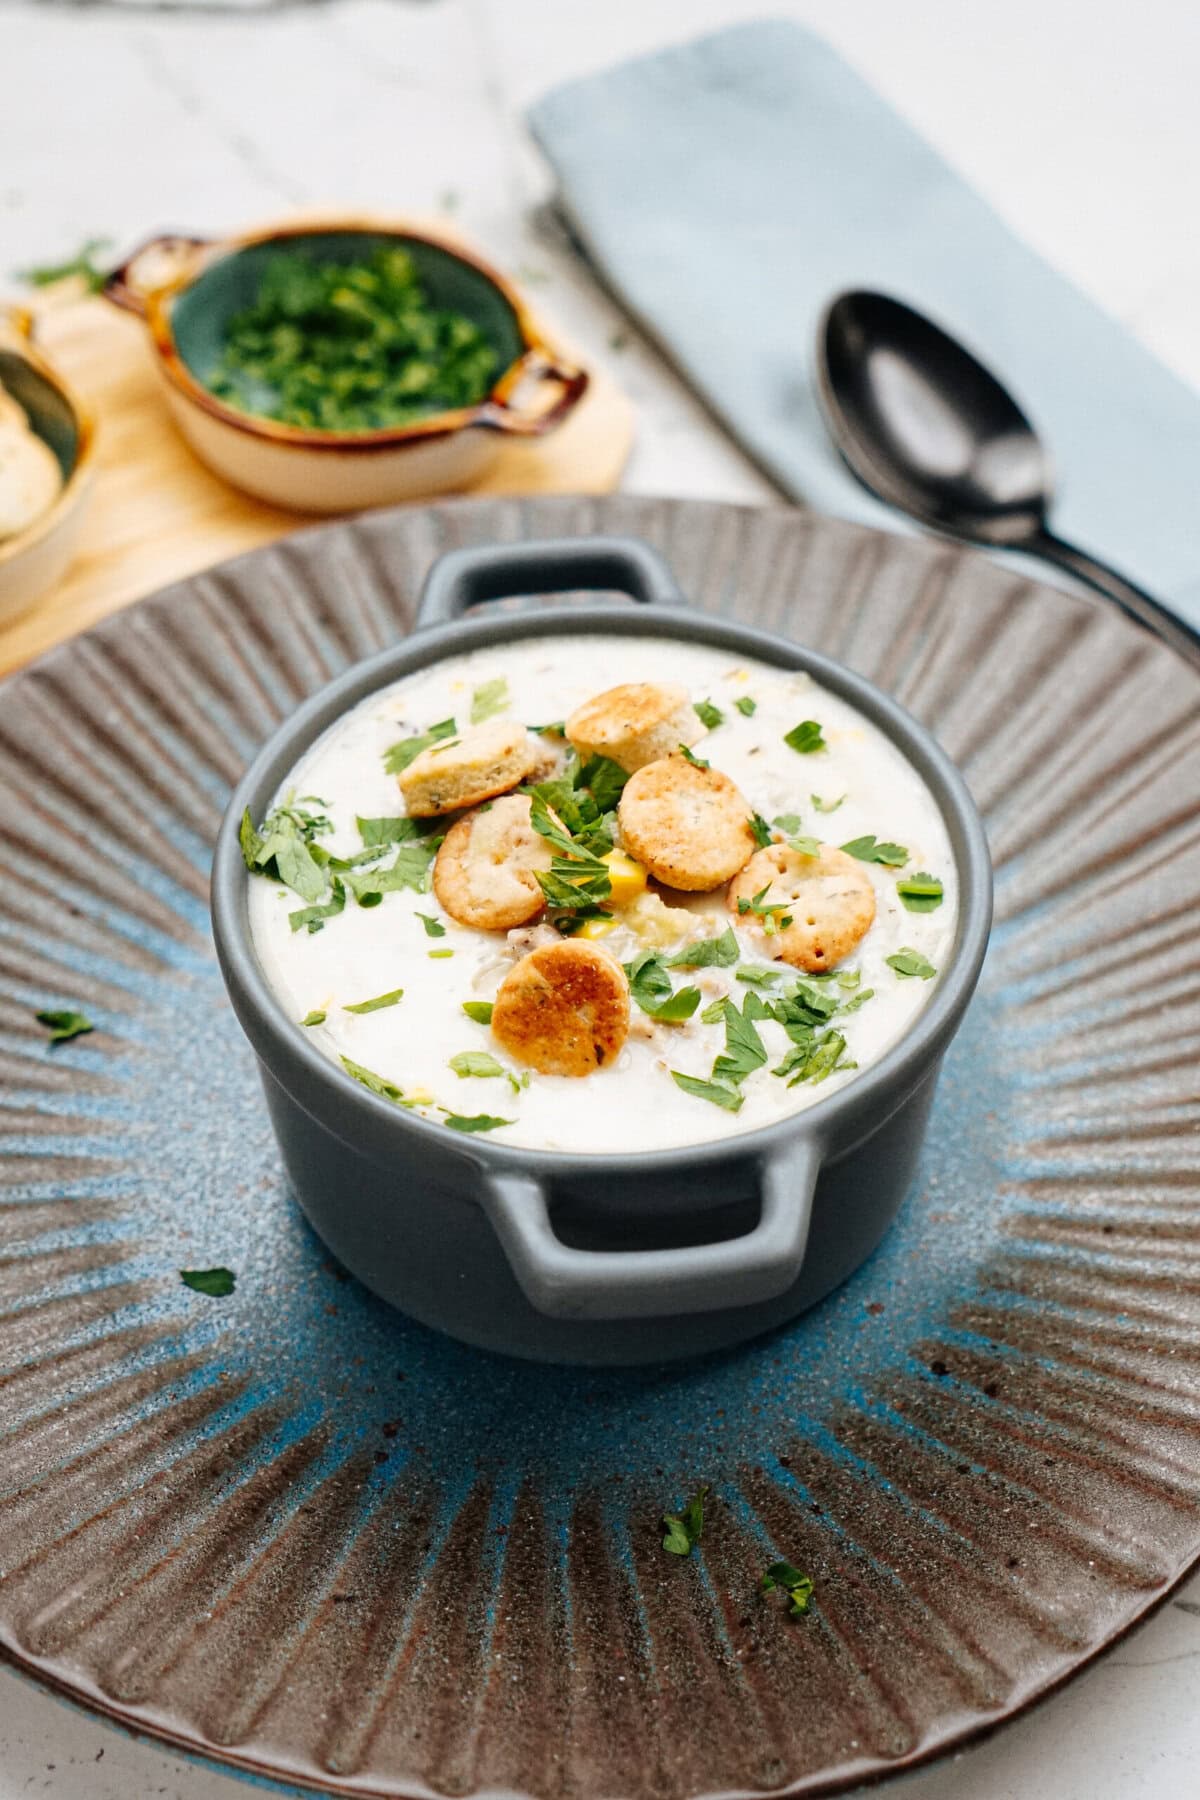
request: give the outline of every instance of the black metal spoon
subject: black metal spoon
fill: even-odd
[[[841,294],[829,305],[818,327],[816,360],[818,397],[835,445],[856,478],[879,498],[927,526],[969,542],[1019,551],[1055,564],[1085,582],[1191,660],[1200,663],[1200,634],[1129,580],[1092,555],[1054,535],[1047,521],[1054,487],[1048,455],[1031,422],[1001,383],[956,340],[912,308],[884,294],[859,289]]]

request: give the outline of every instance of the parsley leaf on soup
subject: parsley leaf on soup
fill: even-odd
[[[35,1016],[38,1022],[48,1029],[50,1043],[66,1043],[79,1036],[92,1032],[95,1028],[89,1018],[81,1012],[73,1009],[51,1009],[38,1012]]]
[[[448,1128],[463,1133],[476,1133],[485,1132],[511,1125],[514,1121],[499,1117],[483,1114],[466,1116],[457,1114],[445,1108],[438,1108],[444,1115],[444,1123]]]
[[[767,848],[773,840],[770,825],[757,813],[752,813],[749,823],[752,835],[758,848]]]
[[[453,737],[457,734],[456,720],[452,717],[432,726],[425,732],[401,740],[389,747],[384,753],[384,770],[390,774],[400,774],[426,749],[439,741]]]
[[[503,676],[478,685],[474,690],[470,713],[470,723],[478,724],[506,710],[510,703],[507,680]]]
[[[480,1078],[505,1078],[508,1072],[493,1055],[485,1051],[466,1051],[454,1054],[449,1060],[449,1067],[461,1078],[473,1077]]]
[[[801,832],[803,820],[799,814],[786,814],[777,816],[772,822],[775,828],[782,832],[786,836],[794,835]]]
[[[751,993],[746,999],[744,1009],[740,1013],[734,1001],[726,998],[722,1010],[726,1031],[726,1046],[724,1052],[717,1057],[713,1066],[713,1079],[737,1084],[766,1063],[767,1053],[753,1019],[751,1003],[756,997]]]
[[[323,929],[326,920],[341,913],[345,905],[345,892],[342,880],[335,876],[332,881],[328,900],[288,913],[289,924],[293,933],[305,927],[310,935]]]
[[[742,696],[734,700],[733,704],[744,717],[752,717],[756,711],[757,705],[755,700],[749,696]]]
[[[840,808],[847,796],[844,794],[833,801],[825,801],[818,795],[814,793],[810,795],[811,804],[818,813],[831,814]]]
[[[462,1011],[474,1021],[484,1025],[491,1023],[495,1003],[478,1001],[468,1001],[462,1003]]]
[[[239,831],[239,842],[248,872],[276,878],[305,901],[317,902],[326,892],[327,879],[321,859],[314,852],[314,839],[332,830],[332,824],[323,812],[314,812],[308,800],[287,801],[271,810],[258,828],[254,827],[248,808],[244,812]]]
[[[665,1529],[663,1548],[673,1555],[688,1556],[702,1538],[704,1521],[704,1499],[711,1490],[706,1484],[700,1488],[690,1500],[680,1515],[663,1514],[661,1522]]]
[[[642,1011],[661,1022],[680,1022],[691,1017],[699,1005],[701,997],[699,988],[684,987],[675,992],[665,961],[650,949],[645,949],[631,962],[623,965],[629,982],[630,994]]]
[[[673,955],[663,959],[668,966],[700,967],[705,966],[729,967],[738,961],[740,953],[736,937],[731,926],[719,935],[702,939],[685,946]]]
[[[406,1100],[401,1089],[395,1084],[380,1076],[364,1066],[342,1055],[339,1060],[346,1072],[354,1079],[374,1093],[403,1106],[412,1106],[412,1102]]]
[[[824,750],[828,747],[822,733],[822,728],[818,722],[805,719],[784,736],[784,742],[795,751],[802,754],[810,754]]]
[[[937,972],[934,966],[920,953],[914,949],[906,947],[885,958],[885,962],[902,978],[918,978],[927,980],[935,976]]]
[[[380,994],[376,997],[357,1003],[344,1006],[343,1010],[349,1013],[361,1015],[392,1007],[400,1001],[405,991],[401,988]]]
[[[710,763],[694,754],[691,748],[681,742],[678,746],[678,751],[689,764],[699,769],[707,770],[711,768]]]
[[[931,912],[942,904],[944,892],[941,880],[923,871],[897,882],[896,891],[906,909],[915,913]]]
[[[894,843],[877,841],[874,835],[868,835],[848,841],[840,846],[842,851],[866,863],[874,863],[894,867],[903,865],[908,859],[908,849]]]
[[[315,1027],[325,1022],[327,1015],[325,1011],[320,1009],[314,1009],[305,1015],[300,1022],[303,1027]]]
[[[237,1277],[230,1269],[220,1267],[201,1270],[179,1270],[180,1278],[184,1285],[196,1292],[212,1297],[226,1297],[234,1292]]]
[[[702,701],[693,703],[693,710],[705,727],[711,730],[720,726],[724,721],[724,713],[710,700],[706,699]]]
[[[691,1076],[672,1068],[670,1072],[675,1083],[685,1092],[696,1097],[707,1100],[731,1112],[737,1112],[742,1106],[744,1097],[739,1089],[723,1082],[709,1081]]]
[[[417,911],[415,916],[422,921],[425,935],[430,938],[440,938],[446,936],[446,928],[436,917]]]

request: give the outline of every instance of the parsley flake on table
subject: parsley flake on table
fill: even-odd
[[[926,980],[935,976],[938,970],[920,953],[910,947],[905,947],[883,959],[901,978],[918,978]]]
[[[705,1484],[691,1498],[680,1515],[663,1514],[661,1522],[666,1531],[662,1541],[663,1548],[673,1555],[684,1557],[689,1556],[702,1537],[704,1522],[704,1501],[711,1489]]]
[[[425,732],[403,739],[392,745],[384,753],[384,766],[387,773],[397,775],[404,772],[417,756],[440,741],[455,737],[457,733],[456,720],[452,717],[433,725]]]
[[[189,1289],[207,1296],[219,1298],[227,1297],[234,1292],[236,1281],[235,1273],[224,1266],[200,1270],[179,1270],[180,1279]]]
[[[93,1022],[82,1012],[72,1009],[49,1009],[35,1013],[36,1020],[48,1030],[50,1043],[66,1043],[81,1035],[92,1032],[95,1028]]]
[[[759,1583],[760,1592],[767,1594],[778,1588],[788,1595],[790,1616],[797,1617],[805,1615],[810,1611],[814,1588],[814,1584],[811,1578],[784,1560],[770,1566],[761,1577]]]
[[[474,689],[470,713],[470,722],[477,725],[506,710],[510,703],[507,679],[500,677],[481,684]]]
[[[749,696],[741,696],[732,702],[736,709],[745,717],[752,717],[757,709],[757,702]]]
[[[804,720],[784,736],[784,742],[795,751],[802,754],[810,754],[824,750],[828,747],[823,735],[821,725],[813,720]]]
[[[923,913],[935,910],[943,903],[944,891],[942,881],[927,872],[922,871],[897,882],[896,891],[906,909],[915,913]]]
[[[478,1001],[468,1001],[462,1003],[462,1009],[466,1015],[474,1021],[484,1025],[491,1023],[495,1003]]]
[[[349,1013],[358,1015],[367,1014],[394,1006],[402,999],[404,991],[401,987],[361,1002],[345,1005],[343,1010]]]
[[[725,715],[711,700],[708,699],[693,703],[693,710],[707,729],[713,730],[723,724]]]
[[[902,866],[908,859],[909,852],[905,847],[889,842],[881,843],[871,834],[848,841],[840,846],[842,851],[866,863],[874,863],[892,867]]]

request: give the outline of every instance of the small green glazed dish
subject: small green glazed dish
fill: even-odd
[[[156,361],[175,420],[201,459],[232,483],[273,504],[311,512],[341,512],[467,488],[487,472],[507,434],[527,438],[551,432],[570,415],[588,387],[588,375],[566,361],[543,340],[518,293],[500,273],[458,244],[400,223],[343,220],[275,226],[217,243],[185,235],[151,239],[110,276],[104,291],[109,300],[145,319],[157,353]],[[285,252],[326,263],[364,262],[385,247],[401,247],[410,255],[430,305],[468,318],[493,350],[498,377],[480,401],[403,423],[356,430],[332,430],[293,424],[242,409],[215,392],[232,322],[257,301],[266,269]],[[547,385],[557,390],[551,405],[539,404],[529,390]]]

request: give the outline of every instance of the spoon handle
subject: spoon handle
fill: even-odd
[[[1058,537],[1048,530],[1043,530],[1021,547],[1065,570],[1115,603],[1125,614],[1162,639],[1193,664],[1200,664],[1200,633],[1158,601],[1090,553]]]

